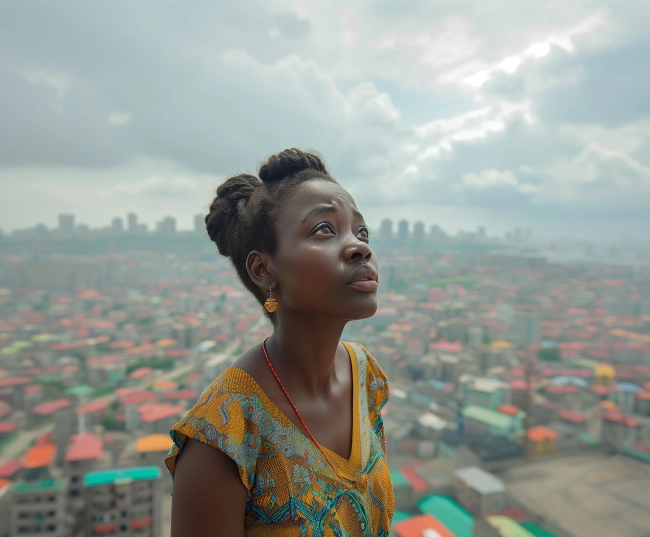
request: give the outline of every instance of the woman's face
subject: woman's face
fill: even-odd
[[[268,266],[278,284],[274,293],[283,308],[291,309],[300,313],[346,320],[352,320],[371,317],[377,310],[378,263],[369,243],[368,231],[363,218],[350,194],[339,185],[329,181],[316,179],[301,183],[286,204],[276,224],[277,250]]]

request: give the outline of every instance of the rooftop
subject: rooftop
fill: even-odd
[[[153,434],[136,439],[136,450],[140,453],[168,451],[173,443],[171,437],[165,434]]]
[[[65,482],[51,479],[50,477],[37,482],[22,482],[15,484],[12,489],[13,493],[20,492],[29,492],[50,491],[63,490],[65,486]]]
[[[103,441],[92,433],[85,433],[83,434],[72,435],[71,444],[68,449],[65,456],[65,461],[97,460],[101,459],[103,450]]]
[[[411,517],[393,524],[392,529],[398,537],[426,537],[429,535],[439,537],[457,537],[438,519],[429,513]],[[433,530],[428,532],[425,530]]]
[[[501,429],[506,429],[512,427],[513,419],[511,416],[476,405],[468,405],[463,411],[464,417]]]
[[[534,535],[524,528],[517,522],[510,518],[505,516],[490,516],[486,517],[486,521],[494,528],[495,528],[502,537],[535,537]]]
[[[481,494],[486,494],[501,493],[507,491],[502,481],[492,474],[476,466],[471,466],[457,470],[456,469],[455,475],[465,483],[469,487]]]
[[[154,480],[160,478],[161,474],[160,468],[156,466],[142,466],[144,467],[122,468],[90,472],[85,475],[84,482],[84,486],[89,487],[100,486],[113,483],[126,479],[136,481]]]
[[[42,403],[33,407],[32,412],[36,414],[43,415],[49,415],[63,408],[70,407],[72,404],[70,400],[63,398],[52,401]]]
[[[36,445],[28,450],[23,461],[23,467],[26,469],[40,468],[49,466],[53,461],[58,447],[54,444],[43,444],[41,445]]]

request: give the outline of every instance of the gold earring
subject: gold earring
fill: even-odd
[[[280,305],[278,301],[274,298],[272,294],[272,289],[270,285],[270,294],[269,298],[265,301],[264,306],[266,310],[270,313],[273,313],[279,309]]]

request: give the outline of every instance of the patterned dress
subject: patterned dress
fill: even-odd
[[[318,449],[266,395],[252,377],[239,368],[229,367],[205,390],[193,408],[169,431],[174,443],[166,460],[166,464],[173,478],[177,456],[181,453],[188,437],[218,449],[230,457],[237,465],[242,483],[249,492],[245,515],[245,533],[247,537],[303,536],[314,537],[388,537],[394,506],[393,492],[385,452],[385,442],[381,410],[388,398],[388,387],[385,375],[373,357],[360,344],[344,343],[352,362],[354,405],[353,410],[353,437],[350,458],[346,459],[321,446],[345,482],[341,482]]]

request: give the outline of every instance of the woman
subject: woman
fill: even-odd
[[[209,235],[222,255],[229,257],[245,287],[262,303],[273,325],[273,336],[246,351],[204,391],[193,409],[170,430],[174,444],[165,462],[174,478],[172,513],[172,537],[379,536],[388,536],[394,505],[380,412],[388,397],[386,378],[376,361],[362,346],[339,341],[347,321],[371,317],[377,309],[378,264],[369,244],[369,231],[351,196],[331,176],[318,156],[291,148],[269,158],[259,171],[259,179],[249,175],[233,176],[221,185],[205,219]]]

